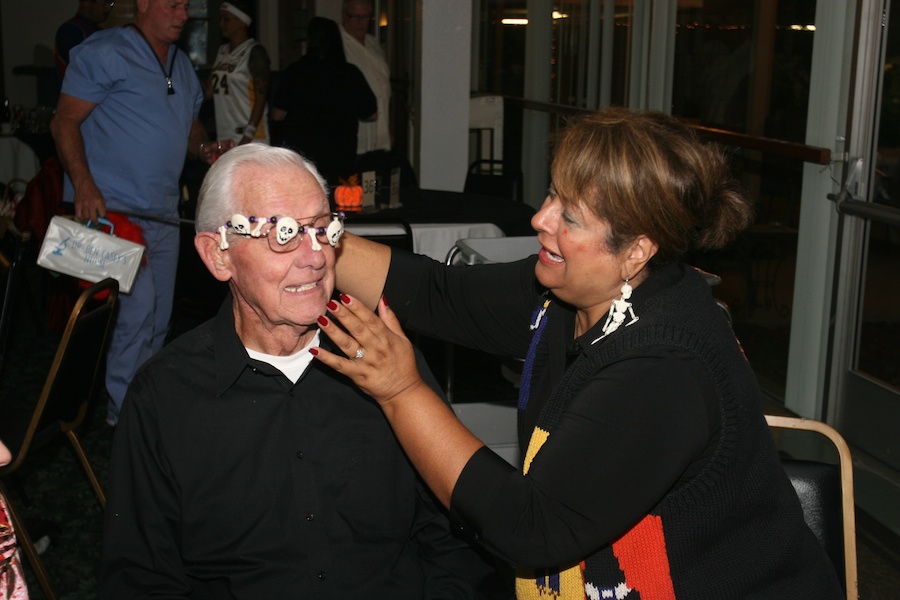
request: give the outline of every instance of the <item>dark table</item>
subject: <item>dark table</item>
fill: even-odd
[[[508,236],[522,236],[535,234],[529,222],[535,213],[534,208],[526,204],[495,197],[459,192],[410,188],[400,192],[401,207],[397,208],[387,208],[369,211],[347,213],[347,223],[389,223],[398,222],[410,224],[431,223],[494,223]]]

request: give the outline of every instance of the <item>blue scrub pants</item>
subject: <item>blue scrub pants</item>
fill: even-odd
[[[120,294],[117,318],[109,344],[107,356],[106,388],[109,395],[107,419],[111,424],[116,423],[129,385],[136,371],[145,361],[162,348],[166,337],[172,311],[175,282],[178,262],[180,230],[178,226],[132,218],[133,222],[142,227],[146,243],[147,264],[140,268],[130,294]]]

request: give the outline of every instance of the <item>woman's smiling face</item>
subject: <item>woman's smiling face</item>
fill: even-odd
[[[625,277],[633,275],[627,272],[630,247],[618,253],[611,252],[607,246],[609,225],[588,210],[581,204],[563,202],[552,187],[541,208],[534,216],[531,221],[542,247],[535,270],[538,281],[553,292],[555,296],[585,314],[591,324],[596,323],[607,311],[612,300],[617,298]]]

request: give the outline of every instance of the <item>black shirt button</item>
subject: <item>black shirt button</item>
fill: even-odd
[[[307,513],[306,520],[309,521],[313,521],[314,519],[315,518],[313,513],[309,513],[308,515]]]
[[[299,449],[296,453],[296,458],[302,460],[304,457],[304,455],[301,450],[300,452]]]
[[[324,571],[320,571],[317,575],[317,578],[320,580],[325,580],[326,578],[326,574]]]

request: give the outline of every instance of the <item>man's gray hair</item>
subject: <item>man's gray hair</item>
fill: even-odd
[[[315,177],[327,198],[328,194],[327,184],[313,163],[292,150],[259,143],[251,143],[236,147],[226,152],[212,165],[204,179],[199,194],[195,225],[196,232],[213,232],[230,220],[233,214],[240,212],[234,192],[234,182],[237,171],[246,166],[258,166],[270,170],[274,170],[291,167],[307,170]]]

